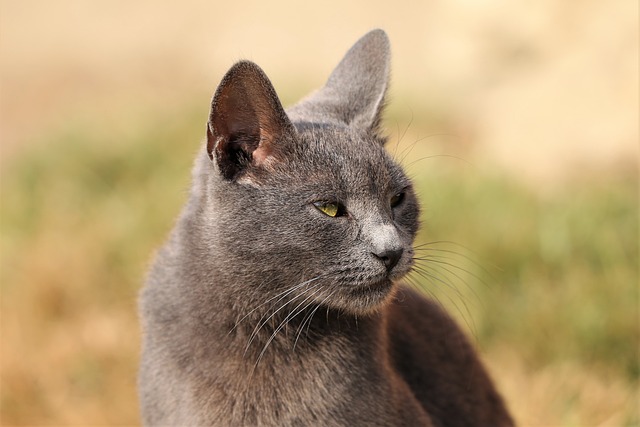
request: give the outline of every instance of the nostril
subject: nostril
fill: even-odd
[[[382,261],[385,265],[388,272],[395,267],[399,261],[403,253],[403,248],[397,249],[389,249],[382,251],[379,253],[373,253],[373,255]]]

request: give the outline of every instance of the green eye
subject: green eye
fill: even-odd
[[[324,201],[319,201],[312,203],[316,208],[325,214],[330,217],[336,217],[344,215],[345,211],[344,212],[344,207],[340,204],[336,202]]]
[[[396,207],[404,200],[405,194],[404,192],[400,192],[392,197],[390,201],[390,204],[392,208],[395,208]]]

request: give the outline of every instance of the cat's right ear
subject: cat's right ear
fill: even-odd
[[[213,98],[207,129],[207,151],[210,159],[216,163],[223,177],[228,180],[234,180],[252,168],[266,167],[273,158],[278,140],[294,130],[282,106],[271,83],[262,70],[255,64],[249,61],[240,61],[229,70],[221,82]]]

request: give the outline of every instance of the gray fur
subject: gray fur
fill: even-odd
[[[418,228],[419,208],[409,179],[385,151],[378,127],[389,73],[389,43],[384,31],[374,30],[355,43],[321,90],[285,112],[265,74],[253,63],[243,61],[231,67],[213,98],[206,143],[196,159],[190,198],[166,244],[159,250],[139,302],[144,334],[139,384],[142,417],[144,425],[289,426],[381,426],[412,425],[429,426],[512,425],[509,416],[469,343],[448,316],[432,303],[396,282],[412,268],[412,243]],[[332,218],[313,206],[318,201],[340,201],[345,214]],[[399,193],[405,196],[393,206],[391,200]]]

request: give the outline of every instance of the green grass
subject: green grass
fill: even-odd
[[[558,360],[578,360],[587,364],[599,364],[612,368],[628,379],[636,381],[640,375],[638,353],[639,331],[638,322],[638,183],[634,173],[597,177],[571,186],[565,191],[547,196],[540,196],[499,176],[454,173],[448,172],[425,173],[418,182],[427,204],[426,229],[421,240],[448,240],[463,244],[465,248],[445,244],[437,245],[458,253],[449,255],[455,264],[470,271],[473,276],[462,277],[470,286],[457,286],[461,293],[455,297],[464,301],[481,301],[473,312],[473,320],[478,326],[478,341],[484,345],[508,342],[518,347],[524,357],[539,366]],[[454,284],[461,280],[453,277]]]
[[[2,369],[2,422],[11,424],[56,423],[137,423],[135,376],[139,341],[135,299],[153,250],[164,240],[187,194],[191,163],[204,129],[201,111],[168,121],[160,118],[132,128],[115,126],[96,132],[97,124],[77,125],[34,144],[2,167],[2,203],[1,207],[3,348]],[[570,366],[576,381],[562,396],[542,402],[534,410],[554,415],[553,422],[566,425],[587,421],[589,400],[580,398],[581,377],[595,378],[591,384],[618,384],[621,396],[636,396],[640,372],[638,356],[638,171],[616,171],[584,177],[552,192],[538,192],[496,173],[485,172],[435,159],[414,163],[412,170],[424,209],[423,228],[418,244],[437,240],[436,260],[448,263],[429,264],[440,280],[415,279],[467,325],[481,350],[489,356],[507,347],[523,367],[527,384],[545,384],[549,366]],[[602,405],[595,417],[618,420],[627,426],[639,422],[633,403],[623,399]],[[499,383],[507,384],[516,374],[509,363],[495,371]],[[506,396],[518,408],[526,407],[523,396]]]

